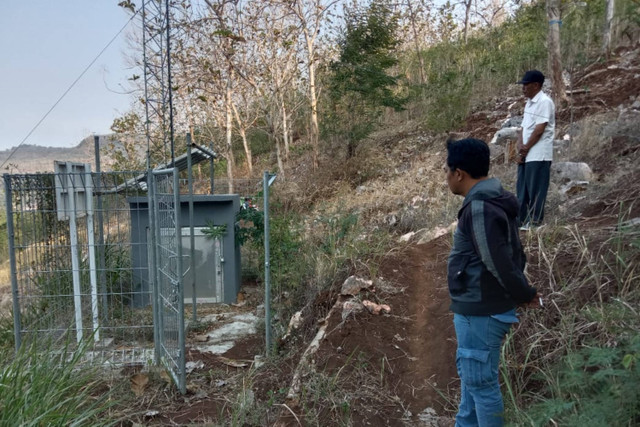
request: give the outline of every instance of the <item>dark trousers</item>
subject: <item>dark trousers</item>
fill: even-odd
[[[551,161],[532,161],[518,165],[517,185],[516,188],[519,205],[519,219],[521,224],[527,224],[538,225],[544,220],[544,210],[550,179],[550,173]]]

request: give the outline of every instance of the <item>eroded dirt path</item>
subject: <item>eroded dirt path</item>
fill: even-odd
[[[420,425],[418,415],[431,408],[439,415],[446,415],[451,408],[440,396],[452,385],[456,384],[455,357],[455,341],[446,282],[446,262],[450,237],[445,235],[427,244],[411,246],[383,262],[381,275],[386,286],[379,285],[368,295],[359,295],[390,305],[391,314],[377,316],[364,311],[343,319],[339,310],[329,321],[328,334],[319,348],[316,367],[320,371],[349,376],[358,384],[354,389],[355,399],[351,403],[354,425]],[[376,403],[377,394],[365,390],[375,384],[384,389],[388,396],[395,398],[382,405]]]

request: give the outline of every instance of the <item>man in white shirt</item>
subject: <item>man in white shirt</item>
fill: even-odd
[[[553,156],[553,142],[555,131],[555,107],[553,101],[541,90],[545,77],[539,70],[530,70],[525,73],[523,78],[518,83],[523,85],[523,94],[528,100],[525,106],[521,132],[519,132],[517,146],[519,156],[518,160],[517,193],[519,204],[519,219],[523,229],[528,229],[533,226],[539,226],[544,218],[544,209],[550,178],[550,169]]]

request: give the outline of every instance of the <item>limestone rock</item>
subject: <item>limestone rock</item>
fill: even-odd
[[[342,286],[341,291],[341,295],[346,295],[354,296],[359,293],[361,289],[367,289],[373,286],[373,282],[371,280],[367,280],[353,276],[349,276],[345,281]]]
[[[417,233],[415,232],[410,232],[403,235],[399,238],[399,242],[406,242],[410,241],[412,237]]]
[[[560,193],[566,196],[571,196],[577,194],[586,190],[589,184],[589,181],[571,181],[560,188]]]
[[[391,309],[389,305],[385,304],[378,304],[374,302],[367,300],[362,301],[362,305],[368,309],[371,314],[378,315],[381,313],[390,313]]]
[[[586,163],[572,162],[558,162],[552,164],[551,173],[552,180],[557,182],[578,181],[591,181],[593,178],[593,173],[590,167]]]
[[[513,141],[517,140],[519,129],[518,127],[507,127],[499,130],[495,133],[493,139],[491,140],[491,144],[503,144],[508,141]]]
[[[447,227],[437,227],[433,229],[428,230],[424,229],[416,233],[419,237],[418,244],[423,244],[435,239],[443,235],[448,233],[452,233],[455,229],[457,225],[457,220]]]
[[[355,314],[360,312],[364,310],[364,306],[363,303],[355,299],[352,299],[345,301],[343,305],[343,309],[341,315],[342,320],[345,320],[351,314]]]

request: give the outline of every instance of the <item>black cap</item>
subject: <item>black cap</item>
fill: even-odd
[[[525,73],[521,81],[518,81],[517,84],[525,84],[537,82],[538,83],[543,84],[545,79],[544,75],[540,71],[536,70],[532,70],[525,72]]]

